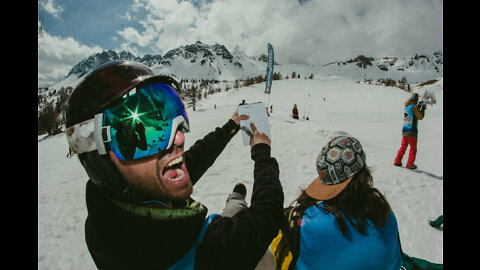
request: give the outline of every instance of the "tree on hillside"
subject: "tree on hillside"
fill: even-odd
[[[273,78],[271,79],[276,80],[282,80],[282,76],[280,72],[274,72],[273,74]]]
[[[59,90],[49,89],[51,90],[47,92],[38,92],[38,135],[46,134],[53,135],[62,132],[62,127],[65,123],[65,115],[67,103],[69,97],[74,88],[70,87],[65,88],[63,87]]]
[[[247,77],[247,78],[244,82],[243,86],[249,86],[254,84],[255,82],[254,78]]]
[[[38,112],[38,135],[41,135],[46,133],[49,135],[53,135],[58,129],[59,123],[54,104],[51,102],[47,104],[46,104],[40,112]]]
[[[70,95],[73,90],[74,89],[70,86],[66,88],[62,87],[57,93],[57,100],[55,104],[55,112],[59,117],[59,124],[61,125],[65,124],[66,120],[66,118],[65,113],[66,115],[67,102]]]
[[[408,89],[406,89],[407,80],[405,76],[403,76],[398,82],[398,87],[404,90],[408,91]]]
[[[196,105],[198,97],[198,88],[194,85],[190,86],[192,87],[187,88],[186,95],[187,103],[187,107],[192,107],[193,111],[196,111]]]
[[[267,76],[257,75],[259,76],[255,77],[255,79],[254,79],[256,84],[260,83],[265,82],[265,77]]]

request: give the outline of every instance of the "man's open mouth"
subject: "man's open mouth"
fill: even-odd
[[[162,174],[163,176],[166,180],[175,182],[181,179],[185,176],[185,167],[183,162],[183,158],[184,157],[180,156],[168,163],[166,167],[163,169]]]

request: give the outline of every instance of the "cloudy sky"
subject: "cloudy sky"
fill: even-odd
[[[128,50],[140,57],[146,54],[163,54],[179,46],[191,44],[199,40],[206,44],[223,44],[232,52],[255,56],[266,53],[268,42],[273,45],[275,52],[275,61],[281,64],[298,63],[321,65],[334,61],[350,59],[362,54],[370,57],[401,56],[417,53],[432,53],[443,49],[443,0],[193,0],[187,1],[172,0],[38,0],[38,23],[44,30],[38,40],[38,86],[52,85],[63,79],[74,65],[92,54],[106,50]]]

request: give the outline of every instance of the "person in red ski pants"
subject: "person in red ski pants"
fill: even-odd
[[[417,137],[402,136],[401,146],[397,153],[397,157],[396,157],[394,165],[398,166],[402,166],[401,162],[404,155],[406,151],[408,146],[410,146],[410,149],[406,166],[407,168],[411,168],[414,166],[414,162],[416,158],[417,148]]]
[[[418,94],[414,93],[411,98],[407,100],[405,104],[404,119],[402,131],[402,139],[401,146],[397,153],[394,163],[395,166],[401,166],[403,157],[406,151],[408,146],[410,146],[410,149],[407,163],[405,168],[412,169],[416,169],[417,167],[414,163],[416,158],[417,148],[417,139],[418,131],[417,126],[418,120],[422,120],[424,118],[425,110],[425,105],[421,106],[417,105],[418,101]]]

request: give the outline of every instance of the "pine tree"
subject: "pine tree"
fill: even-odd
[[[187,100],[187,106],[193,108],[193,111],[196,111],[197,95],[198,90],[196,86],[194,85],[193,85],[189,88],[187,88],[187,96],[186,94]]]
[[[59,123],[57,119],[57,115],[55,111],[55,107],[53,103],[49,102],[38,114],[38,133],[39,135],[47,133],[49,135],[53,135],[54,131],[58,129]]]
[[[276,80],[282,80],[282,76],[280,72],[274,72],[273,74],[273,78],[271,79]]]

